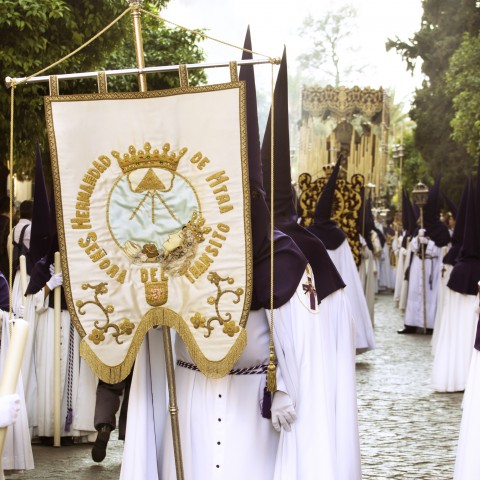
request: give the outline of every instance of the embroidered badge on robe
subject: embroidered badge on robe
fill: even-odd
[[[45,102],[54,181],[59,237],[66,298],[71,317],[82,339],[80,352],[100,378],[109,382],[117,382],[128,374],[146,332],[155,325],[171,326],[182,336],[194,361],[203,373],[214,378],[227,374],[240,355],[246,343],[245,327],[251,298],[251,246],[245,117],[244,84],[237,83],[141,93],[47,97]]]

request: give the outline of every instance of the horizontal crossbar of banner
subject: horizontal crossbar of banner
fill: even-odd
[[[97,78],[99,73],[104,73],[108,76],[115,76],[164,72],[171,72],[178,71],[180,65],[165,66],[112,70],[88,72],[56,75],[58,80],[69,80],[91,78]],[[8,89],[13,85],[28,84],[44,82],[48,82],[50,77],[48,74],[47,76],[13,78],[8,76],[5,79],[5,83]],[[230,66],[230,62],[220,62],[216,63],[186,64],[187,70],[217,68]],[[272,63],[272,59],[251,60],[240,60],[236,61],[237,65],[251,65]],[[273,59],[273,63],[280,64],[280,59]]]

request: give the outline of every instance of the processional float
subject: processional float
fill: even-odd
[[[129,374],[143,339],[150,328],[162,326],[164,342],[177,479],[183,479],[183,474],[170,328],[174,328],[184,341],[195,364],[209,378],[219,378],[227,374],[240,356],[247,340],[245,328],[251,300],[252,265],[244,83],[238,81],[237,65],[269,63],[273,65],[279,61],[271,58],[219,63],[150,67],[145,66],[140,15],[152,13],[141,8],[142,0],[130,0],[128,9],[117,20],[130,11],[133,23],[137,68],[57,75],[40,76],[46,69],[28,78],[6,78],[7,86],[11,88],[12,108],[15,88],[25,83],[50,82],[50,95],[44,99],[51,157],[60,252],[65,295],[71,319],[81,338],[80,353],[98,377],[109,384],[119,382]],[[229,66],[231,83],[193,87],[188,86],[188,70]],[[98,78],[98,94],[61,95],[58,81],[78,78]],[[180,88],[147,92],[147,73],[179,71]],[[139,92],[108,93],[108,76],[138,74]]]
[[[340,174],[336,186],[334,203],[332,209],[332,217],[346,235],[357,265],[360,263],[361,248],[358,235],[365,233],[358,226],[358,219],[366,216],[360,210],[366,207],[361,197],[365,195],[365,188],[377,184],[381,193],[387,170],[388,151],[386,147],[388,143],[389,110],[388,97],[382,89],[334,87],[330,86],[320,87],[304,87],[302,94],[302,117],[299,135],[299,148],[297,156],[299,215],[304,226],[312,224],[316,203],[339,155],[342,157]]]

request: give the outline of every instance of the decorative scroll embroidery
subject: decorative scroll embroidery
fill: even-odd
[[[228,311],[222,316],[219,304],[222,296],[228,293],[232,294],[236,297],[233,301],[234,304],[239,303],[241,295],[245,292],[240,287],[235,290],[230,289],[222,290],[220,282],[226,282],[230,285],[234,283],[234,279],[230,277],[223,278],[215,272],[210,272],[207,278],[213,284],[217,286],[217,293],[216,297],[210,296],[207,301],[211,305],[215,305],[216,316],[210,317],[207,321],[200,313],[196,312],[190,320],[195,329],[202,328],[206,329],[205,338],[209,337],[214,328],[211,324],[212,322],[217,321],[223,328],[223,333],[231,337],[232,337],[241,330],[234,320],[231,320],[232,316]]]
[[[84,301],[78,300],[76,303],[79,315],[83,315],[87,312],[83,309],[86,305],[91,304],[97,306],[103,313],[106,320],[104,324],[98,320],[94,321],[94,326],[88,338],[97,345],[105,340],[105,335],[109,329],[114,329],[112,336],[118,344],[124,343],[118,339],[122,335],[131,335],[135,327],[136,326],[125,317],[119,325],[110,322],[110,316],[114,311],[113,305],[107,305],[105,306],[99,301],[98,296],[108,293],[107,283],[103,282],[96,285],[86,284],[81,285],[83,290],[92,289],[95,291],[93,300]]]

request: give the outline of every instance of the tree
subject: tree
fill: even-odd
[[[470,155],[478,161],[480,157],[480,35],[473,36],[466,33],[463,41],[451,58],[446,77],[447,90],[453,99],[455,114],[451,122],[453,129],[453,138],[464,145]]]
[[[125,10],[128,4],[115,0],[44,0],[40,2],[33,0],[0,0],[0,72],[5,76],[20,77],[32,74],[66,55],[92,37]],[[46,73],[53,74],[135,67],[131,20],[128,13],[124,18],[82,51]],[[42,95],[48,95],[48,89],[45,84],[19,85],[15,90],[15,136],[14,141],[16,174],[30,174],[32,169],[36,141],[46,146]],[[147,66],[182,63],[198,63],[204,59],[204,54],[197,44],[202,38],[201,33],[193,33],[167,28],[162,22],[143,14],[142,19],[146,62]],[[4,164],[9,155],[10,92],[4,86],[0,91],[0,108],[3,113],[0,117],[0,163]],[[95,92],[95,82],[91,81],[61,82],[61,93]],[[177,75],[155,75],[148,79],[149,88],[165,88],[178,85]],[[136,89],[136,76],[109,79],[109,91]],[[169,0],[150,0],[143,3],[143,8],[153,11],[166,5]],[[202,82],[205,78],[201,71],[191,73],[190,84]]]
[[[422,60],[422,70],[427,78],[421,88],[417,90],[410,116],[416,123],[414,142],[415,146],[429,165],[433,175],[441,174],[443,187],[450,198],[458,200],[464,183],[465,174],[471,170],[473,160],[464,147],[452,138],[453,131],[451,125],[454,114],[452,99],[446,88],[446,74],[450,58],[461,43],[464,32],[478,32],[480,25],[480,11],[477,0],[463,0],[456,2],[445,0],[424,0],[421,29],[407,42],[397,39],[387,41],[387,50],[394,48],[400,53],[407,64],[407,70],[413,71],[418,60]]]
[[[312,15],[306,16],[299,34],[307,39],[311,49],[298,57],[301,69],[311,70],[321,68],[324,74],[333,81],[333,85],[337,87],[354,73],[360,73],[364,67],[352,65],[343,66],[341,62],[342,54],[348,49],[351,53],[353,49],[350,40],[356,25],[357,11],[352,5],[345,5],[334,11],[328,11],[325,16],[317,20]]]

